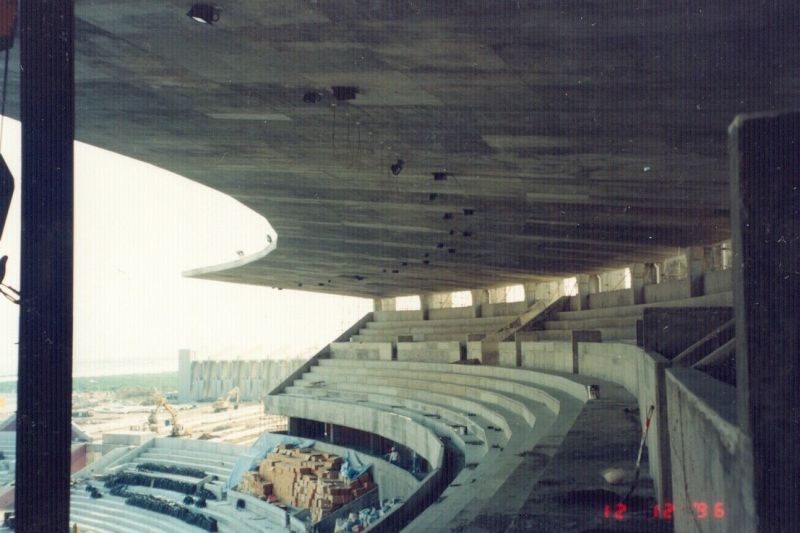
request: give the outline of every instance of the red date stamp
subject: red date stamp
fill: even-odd
[[[711,503],[704,501],[692,501],[690,511],[698,520],[713,519],[719,520],[725,518],[726,514],[726,510],[723,502],[719,501]],[[622,521],[629,510],[628,506],[624,502],[620,502],[615,504],[606,504],[603,508],[603,518],[611,520]],[[663,520],[672,520],[676,511],[675,506],[673,502],[665,502],[663,505],[657,504],[652,507],[652,518]]]

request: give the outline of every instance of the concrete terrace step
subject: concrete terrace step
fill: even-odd
[[[545,330],[587,330],[613,328],[628,327],[635,327],[637,320],[641,319],[642,314],[619,317],[608,317],[592,319],[576,320],[571,320],[567,319],[546,321],[543,323]]]
[[[413,342],[436,341],[443,342],[448,341],[463,342],[467,340],[467,333],[455,334],[448,334],[433,333],[429,334],[413,334]],[[376,334],[365,335],[359,334],[350,338],[351,342],[398,342],[398,335]],[[484,332],[469,332],[472,333],[486,333]]]
[[[434,326],[398,327],[394,328],[363,328],[359,330],[359,334],[381,334],[404,335],[418,333],[422,334],[437,333],[461,333],[465,334],[477,332],[495,331],[508,323],[505,322],[494,325],[490,324],[481,324],[466,326],[446,326],[448,325]]]
[[[365,368],[407,370],[421,371],[425,373],[439,373],[491,377],[535,386],[543,390],[552,390],[567,394],[580,401],[585,401],[586,393],[585,388],[570,377],[547,372],[515,368],[478,365],[468,365],[406,361],[383,361],[336,359],[320,359],[318,367],[359,368]]]
[[[125,504],[123,498],[112,496],[105,491],[100,499],[92,499],[84,492],[79,489],[74,489],[70,494],[71,522],[76,522],[81,526],[81,520],[90,521],[94,523],[96,527],[104,527],[103,531],[126,533],[134,532],[139,533],[173,533],[182,531],[191,532],[199,532],[204,530],[168,516]]]
[[[448,319],[428,320],[419,320],[378,322],[374,321],[366,323],[366,328],[371,330],[404,328],[425,327],[468,327],[501,326],[510,322],[517,318],[516,314],[515,315],[504,316],[473,318]]]
[[[200,469],[209,475],[215,475],[221,478],[225,478],[230,475],[232,467],[226,467],[216,466],[194,462],[177,458],[170,458],[167,456],[141,456],[135,460],[135,464],[150,463],[156,463],[164,465],[183,467],[191,467]]]
[[[465,374],[456,374],[428,372],[417,370],[393,368],[389,367],[381,368],[349,368],[321,367],[311,367],[311,372],[304,375],[300,382],[312,383],[320,381],[319,377],[324,377],[326,381],[349,381],[358,383],[363,379],[373,380],[383,378],[406,378],[420,383],[447,384],[454,386],[470,386],[495,392],[523,397],[531,401],[543,404],[554,412],[559,412],[559,401],[551,395],[534,385],[516,381],[510,381],[487,376],[480,376]]]
[[[641,316],[645,308],[680,307],[728,306],[732,306],[732,292],[728,291],[709,295],[686,299],[629,306],[612,307],[577,311],[564,311],[556,314],[558,320],[578,320],[613,317],[620,317]]]
[[[558,341],[571,342],[572,338],[572,329],[547,329],[530,332],[526,332],[526,336],[525,340],[542,341]],[[589,328],[595,330],[600,331],[602,341],[635,340],[637,336],[635,324],[627,327],[605,328]]]
[[[362,378],[360,386],[369,388],[384,386],[402,389],[413,389],[457,397],[469,398],[482,403],[495,406],[495,410],[502,409],[510,412],[525,419],[531,427],[535,424],[535,416],[529,405],[519,399],[507,394],[501,394],[491,390],[472,387],[430,382],[423,382],[419,380],[411,379],[374,377],[376,378]],[[291,387],[287,387],[286,391],[291,394],[313,396],[325,396],[328,392],[325,387],[305,387],[302,382]]]

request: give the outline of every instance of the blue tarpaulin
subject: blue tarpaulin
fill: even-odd
[[[259,461],[265,458],[267,454],[280,444],[288,444],[293,445],[298,448],[307,448],[311,447],[315,444],[316,440],[298,438],[280,434],[264,433],[258,439],[250,448],[240,455],[232,469],[230,477],[225,485],[225,489],[229,490],[237,486],[241,480],[245,472],[254,469]]]
[[[355,454],[352,450],[348,450],[343,459],[344,459],[340,472],[341,475],[349,479],[355,479],[369,470],[372,465],[360,462]]]

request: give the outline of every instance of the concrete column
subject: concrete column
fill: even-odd
[[[645,297],[644,286],[656,284],[658,280],[658,273],[656,265],[652,263],[640,263],[634,264],[629,267],[631,274],[631,284],[634,294],[634,304],[640,304],[645,303]]]
[[[394,298],[373,298],[373,311],[392,311],[396,310],[396,302]]]
[[[489,298],[489,303],[506,303],[506,287],[501,287],[499,288],[493,288],[487,290]]]
[[[20,63],[19,67],[21,135],[21,258],[16,435],[15,514],[17,531],[64,531],[69,525],[73,323],[74,182],[73,177],[74,106],[74,2],[28,0],[19,4]]]
[[[421,308],[425,313],[426,312],[431,309],[443,309],[452,307],[452,298],[451,293],[429,293],[420,296]]]
[[[529,306],[533,305],[537,299],[537,289],[541,283],[523,283],[523,287],[525,295],[525,303]]]
[[[800,215],[800,112],[762,116],[738,116],[730,127],[731,203],[733,262],[733,291],[736,326],[737,408],[740,426],[751,439],[755,508],[759,532],[795,531],[800,520],[800,483],[800,455],[796,451],[800,427],[798,411],[800,404],[800,311],[800,277],[796,272],[800,259]]]
[[[688,247],[685,252],[687,267],[687,279],[689,284],[691,297],[701,296],[704,294],[703,279],[704,273],[708,270],[707,265],[705,249],[702,247]]]
[[[482,306],[489,303],[489,294],[488,290],[484,289],[478,289],[476,290],[471,290],[472,304],[476,311],[475,314],[476,317],[482,317]]]
[[[180,349],[179,354],[178,385],[178,396],[180,402],[191,402],[191,384],[192,380],[191,365],[193,356],[193,352],[188,349]]]
[[[584,310],[589,309],[589,295],[599,292],[599,279],[597,275],[591,274],[580,274],[576,276],[578,287],[579,306],[580,310]]]

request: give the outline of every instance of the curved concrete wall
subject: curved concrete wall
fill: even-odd
[[[362,406],[353,405],[344,410],[340,405],[308,398],[279,396],[267,396],[264,401],[266,411],[279,413],[286,416],[326,422],[376,434],[399,443],[411,449],[428,461],[433,470],[442,467],[444,449],[442,443],[434,433],[405,416],[381,411]]]

